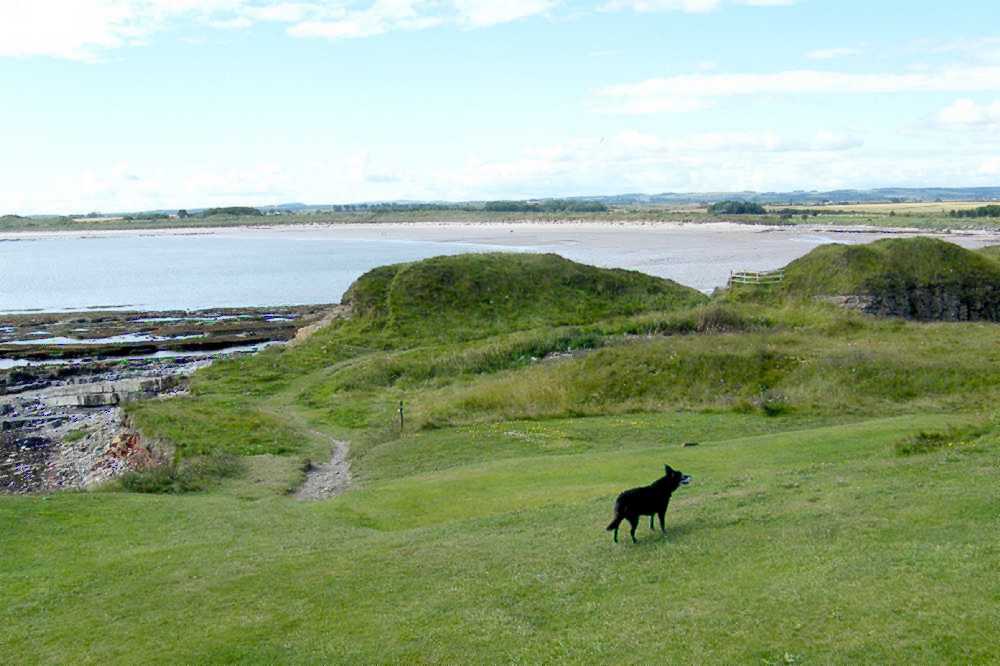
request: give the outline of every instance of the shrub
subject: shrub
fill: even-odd
[[[696,327],[697,332],[706,333],[740,332],[753,329],[758,325],[735,309],[721,305],[712,305],[698,311]]]
[[[932,432],[922,431],[897,441],[894,445],[894,449],[897,455],[905,456],[929,453],[944,448],[953,448],[970,445],[993,429],[988,425],[974,425],[961,427],[952,427],[944,431],[936,431]]]
[[[954,218],[970,218],[993,217],[1000,217],[1000,205],[988,205],[966,210],[952,210],[949,215]]]
[[[120,480],[123,489],[130,492],[154,494],[177,494],[204,491],[218,484],[222,479],[238,477],[245,473],[246,465],[240,458],[229,454],[219,453],[185,461],[177,465],[158,465],[126,473]]]
[[[760,204],[744,201],[728,200],[712,204],[708,209],[709,213],[715,215],[744,215],[748,214],[761,215],[766,214],[765,208]]]

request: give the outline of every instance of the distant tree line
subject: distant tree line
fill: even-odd
[[[810,216],[815,217],[824,214],[830,214],[835,213],[838,211],[823,210],[804,208],[786,208],[788,207],[773,211],[783,218],[792,217],[796,215],[801,215],[802,217],[806,217]]]
[[[492,212],[604,212],[609,210],[605,204],[598,201],[566,200],[546,200],[542,201],[494,201],[486,202],[484,210]]]
[[[426,211],[458,211],[473,212],[477,211],[502,212],[604,212],[609,209],[605,204],[595,201],[561,200],[528,201],[522,200],[503,200],[501,201],[490,201],[483,204],[469,203],[458,204],[427,202],[406,203],[400,202],[345,204],[331,206],[324,209],[333,212],[403,212]]]
[[[159,212],[149,212],[145,213],[141,213],[126,215],[122,218],[127,221],[133,221],[137,220],[141,221],[156,220],[163,220],[170,219],[170,214]]]
[[[200,217],[208,217],[217,215],[236,216],[261,216],[264,214],[259,209],[252,207],[232,206],[228,207],[210,208],[200,213]]]
[[[443,203],[416,203],[394,202],[378,203],[342,204],[324,207],[324,211],[341,212],[397,212],[420,211],[469,210],[474,208],[464,205],[455,205]]]
[[[758,215],[767,214],[765,209],[761,204],[746,201],[728,200],[715,203],[709,206],[708,213],[716,215]]]
[[[964,210],[954,210],[950,211],[949,215],[954,218],[970,218],[993,217],[1000,217],[1000,205],[987,205],[972,209]]]

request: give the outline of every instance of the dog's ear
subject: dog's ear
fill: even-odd
[[[667,463],[664,467],[665,469],[665,476],[669,476],[673,470],[672,469]]]

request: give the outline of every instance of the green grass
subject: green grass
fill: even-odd
[[[998,261],[1000,261],[1000,245],[992,245],[980,249],[978,252],[988,258]]]
[[[182,397],[167,401],[136,402],[129,405],[129,414],[141,424],[143,429],[176,448],[176,459],[194,456],[201,456],[219,452],[245,456],[267,454],[281,455],[295,452],[302,447],[302,438],[289,430],[283,421],[237,399],[202,398]]]
[[[89,433],[86,429],[71,429],[63,437],[63,441],[66,443],[75,443],[87,437]]]
[[[801,301],[762,303],[696,299],[669,283],[542,258],[486,257],[390,267],[370,274],[351,292],[357,317],[333,324],[299,346],[215,364],[195,376],[189,397],[129,404],[128,413],[146,436],[175,451],[175,465],[156,472],[133,475],[102,492],[0,498],[0,653],[17,663],[316,663],[547,663],[988,663],[995,660],[1000,526],[1000,325],[989,323],[921,323],[877,319]],[[666,539],[642,526],[639,545],[613,544],[605,528],[616,492],[654,480],[666,462],[695,477],[671,502]],[[334,500],[301,504],[286,495],[303,480],[306,462],[328,458],[333,438],[349,439],[354,488]],[[404,401],[407,427],[400,433],[395,408]]]
[[[129,471],[119,478],[120,487],[128,492],[147,493],[184,493],[204,491],[212,488],[222,479],[237,478],[246,473],[246,465],[243,458],[230,454],[216,452],[211,455],[188,459],[176,464],[155,466],[143,469]]]
[[[304,505],[276,496],[248,502],[223,493],[175,497],[122,494],[68,494],[0,500],[3,557],[0,650],[18,663],[198,662],[426,662],[781,663],[786,657],[807,663],[986,663],[995,658],[995,604],[1000,584],[994,573],[1000,564],[996,443],[911,457],[896,456],[892,443],[909,433],[954,424],[954,417],[925,415],[734,437],[746,422],[700,423],[701,446],[686,449],[647,441],[626,451],[597,448],[576,453],[509,458],[373,481],[336,501]],[[666,461],[696,478],[670,505],[667,539],[641,527],[639,546],[613,544],[605,528],[617,490],[650,480]],[[567,426],[609,441],[623,431],[615,416],[582,424],[575,420],[537,424],[547,435]]]
[[[864,306],[867,311],[886,315],[925,320],[977,320],[1000,321],[1000,266],[982,251],[972,251],[942,240],[924,237],[886,239],[863,245],[830,244],[818,247],[785,267],[783,282],[767,285],[733,285],[723,297],[728,300],[754,302],[811,301],[850,296],[862,297],[868,301]]]
[[[779,291],[796,296],[808,296],[869,293],[900,287],[958,287],[970,290],[981,284],[1000,285],[1000,269],[980,254],[941,240],[923,237],[900,239],[885,239],[865,245],[851,245],[831,244],[818,247],[805,256],[790,263],[785,272],[786,278]]]
[[[445,340],[466,340],[547,326],[562,326],[584,324],[614,316],[629,315],[652,310],[665,311],[703,304],[708,299],[699,292],[671,281],[632,271],[601,269],[576,263],[554,255],[494,253],[438,257],[422,261],[379,268],[363,276],[345,295],[345,302],[352,303],[356,317],[367,321],[369,330],[394,339]]]

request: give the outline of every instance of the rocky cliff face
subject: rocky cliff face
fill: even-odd
[[[933,285],[900,287],[881,290],[875,293],[825,297],[824,300],[871,315],[929,321],[989,321],[1000,322],[1000,288],[994,285],[986,285],[969,288],[955,285]]]

